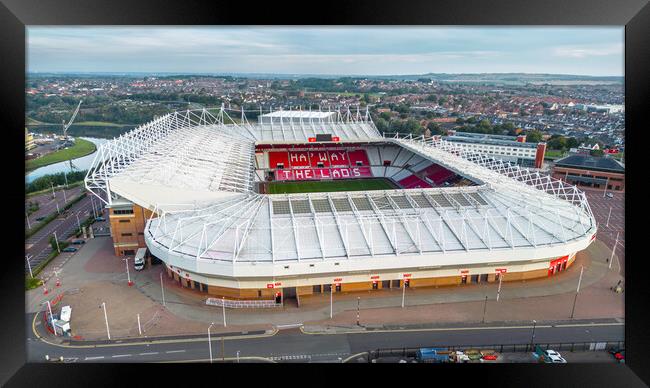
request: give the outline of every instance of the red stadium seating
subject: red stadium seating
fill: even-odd
[[[354,150],[352,151],[348,151],[348,156],[350,163],[351,166],[370,166],[370,162],[368,158],[365,150]],[[360,164],[358,163],[356,162],[360,162]]]
[[[306,168],[310,167],[309,152],[305,151],[290,151],[289,154],[289,162],[292,168]]]
[[[430,184],[425,181],[414,175],[411,175],[399,181],[398,184],[404,188],[408,189],[415,188],[430,188],[431,186]]]
[[[338,150],[336,151],[328,151],[328,155],[330,162],[330,166],[335,167],[348,167],[349,165],[349,161],[346,150]]]
[[[437,164],[434,164],[420,171],[420,173],[428,178],[433,181],[436,185],[440,185],[449,179],[455,176],[455,173]]]
[[[272,169],[278,169],[278,164],[282,164],[285,169],[290,168],[288,152],[284,151],[274,151],[268,153],[269,157],[269,167]]]
[[[330,166],[330,162],[329,160],[327,151],[317,151],[311,152],[310,150],[309,154],[310,158],[310,163],[311,167],[317,168],[322,167],[328,167]],[[322,163],[322,166],[319,166],[318,163]]]

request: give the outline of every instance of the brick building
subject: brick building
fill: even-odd
[[[583,188],[618,191],[624,192],[625,182],[625,168],[623,164],[609,157],[595,157],[583,154],[575,154],[556,161],[552,171],[552,177]]]

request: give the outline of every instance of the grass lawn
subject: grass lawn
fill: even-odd
[[[299,193],[316,192],[356,191],[377,190],[387,190],[397,188],[389,180],[382,178],[376,178],[374,179],[333,180],[331,181],[302,181],[280,182],[272,182],[269,186],[269,194]]]
[[[566,153],[565,151],[557,150],[547,150],[545,153],[545,157],[550,158],[559,158],[565,155]]]
[[[66,149],[61,150],[50,153],[39,158],[26,161],[26,171],[34,170],[34,169],[55,163],[81,157],[95,152],[96,148],[95,144],[89,141],[79,138],[75,138],[75,145]]]

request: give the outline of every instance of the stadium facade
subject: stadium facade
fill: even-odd
[[[163,262],[169,276],[181,285],[214,295],[240,299],[274,299],[281,292],[285,298],[324,292],[342,292],[388,288],[451,285],[467,283],[517,280],[551,276],[571,265],[576,255],[595,239],[596,223],[584,193],[574,186],[511,163],[468,150],[438,138],[387,136],[378,132],[367,111],[352,110],[323,112],[275,111],[260,116],[251,124],[242,111],[232,118],[223,107],[214,115],[206,110],[170,113],[100,146],[84,184],[108,206],[116,256],[133,254],[138,247],[147,247],[151,255]],[[389,181],[391,189],[279,194],[267,194],[271,185],[283,183],[362,180],[371,178]]]

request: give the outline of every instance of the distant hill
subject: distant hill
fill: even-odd
[[[445,73],[433,73],[406,75],[354,75],[332,74],[288,74],[266,73],[183,73],[153,72],[149,73],[141,72],[116,72],[112,73],[29,73],[29,78],[55,77],[77,77],[81,78],[94,77],[128,77],[139,78],[150,76],[165,78],[186,78],[199,76],[221,78],[225,77],[240,78],[281,79],[296,79],[309,78],[332,79],[342,78],[365,79],[376,79],[414,81],[422,79],[429,79],[439,82],[469,82],[474,83],[479,82],[493,84],[507,84],[546,83],[557,84],[565,82],[570,83],[618,83],[623,84],[625,78],[621,76],[595,76],[560,74],[505,73],[461,73],[457,74]]]

